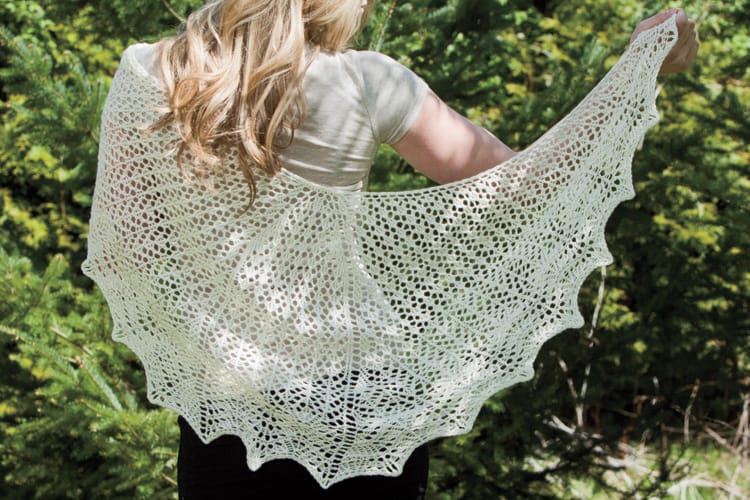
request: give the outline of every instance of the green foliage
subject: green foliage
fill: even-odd
[[[91,195],[97,146],[98,117],[106,92],[105,80],[93,80],[88,76],[77,56],[51,36],[55,27],[50,23],[37,21],[39,30],[29,29],[15,36],[6,30],[0,35],[7,53],[6,66],[0,72],[3,79],[3,92],[7,97],[0,138],[0,192],[3,209],[0,224],[14,250],[33,256],[36,265],[41,266],[56,252],[64,252],[76,262],[80,262],[84,248],[81,237],[86,231]],[[21,24],[40,16],[41,9],[29,7],[28,12],[13,10]]]
[[[145,380],[132,353],[110,340],[111,323],[102,297],[73,286],[65,276],[70,272],[62,255],[53,257],[43,274],[37,275],[28,259],[9,256],[0,250],[0,291],[6,299],[0,306],[0,347],[2,354],[2,405],[0,409],[0,456],[0,470],[13,492],[0,485],[0,496],[22,498],[92,497],[109,498],[154,498],[171,496],[174,474],[177,429],[174,415],[165,410],[155,411],[145,402]]]
[[[663,80],[659,104],[662,119],[636,157],[634,175],[637,197],[616,210],[608,228],[608,242],[617,262],[608,269],[597,323],[551,340],[540,353],[535,381],[510,389],[488,401],[471,433],[434,444],[430,490],[432,498],[555,498],[572,496],[570,486],[585,481],[603,495],[665,496],[667,479],[683,473],[678,454],[687,421],[692,436],[707,426],[720,434],[739,425],[744,395],[750,393],[750,212],[749,166],[750,44],[747,0],[714,2],[693,1],[687,9],[699,22],[703,47],[692,71]],[[22,1],[0,0],[0,99],[0,273],[0,395],[0,498],[160,498],[173,496],[177,431],[174,414],[146,402],[144,374],[132,352],[110,340],[111,325],[104,299],[80,273],[95,172],[98,122],[103,99],[123,48],[137,40],[154,40],[171,31],[199,0]],[[379,3],[357,46],[384,51],[417,71],[443,99],[516,148],[526,147],[581,99],[625,48],[636,22],[666,7],[664,1],[596,0],[522,2],[517,0],[385,0]],[[430,184],[388,148],[382,148],[372,169],[371,190],[416,189]],[[627,443],[646,443],[655,450],[646,465],[654,472],[628,485],[611,481]],[[580,300],[584,316],[592,319],[601,279],[597,272],[585,283]]]

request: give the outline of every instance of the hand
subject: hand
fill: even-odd
[[[631,37],[631,43],[640,33],[653,27],[665,21],[671,17],[676,15],[676,24],[678,32],[678,39],[675,45],[667,56],[660,70],[659,75],[667,75],[687,70],[695,58],[699,45],[698,36],[695,27],[695,23],[689,19],[683,9],[677,8],[662,12],[639,23]]]

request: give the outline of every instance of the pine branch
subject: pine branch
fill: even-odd
[[[170,14],[182,23],[184,23],[186,20],[183,16],[179,15],[172,7],[169,3],[168,0],[161,0],[162,4],[163,4]]]

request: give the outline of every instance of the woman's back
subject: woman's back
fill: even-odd
[[[302,88],[307,107],[304,119],[295,132],[291,143],[280,151],[283,167],[304,178],[316,183],[353,191],[362,190],[366,187],[370,166],[380,144],[394,144],[404,136],[417,117],[428,90],[427,84],[411,71],[387,56],[376,52],[348,50],[344,52],[316,52],[305,73]],[[161,70],[158,64],[158,45],[138,44],[129,49],[134,51],[139,62],[155,79],[160,80]]]

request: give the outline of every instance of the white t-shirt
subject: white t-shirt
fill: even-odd
[[[348,51],[341,53],[321,53],[306,72],[303,88],[308,105],[308,111],[305,121],[295,133],[293,144],[281,154],[285,168],[311,181],[350,190],[363,190],[372,161],[380,143],[393,144],[403,137],[415,120],[427,93],[427,85],[411,71],[387,56],[375,52]]]
[[[307,103],[307,115],[301,127],[296,130],[292,144],[280,154],[285,168],[309,181],[348,190],[362,190],[366,187],[370,166],[380,144],[393,144],[403,137],[417,117],[428,90],[426,83],[410,70],[389,57],[375,52],[351,50],[337,53],[321,52],[308,68],[303,84],[303,89]],[[153,45],[137,44],[133,49],[142,65],[158,79],[158,70],[153,59]]]

